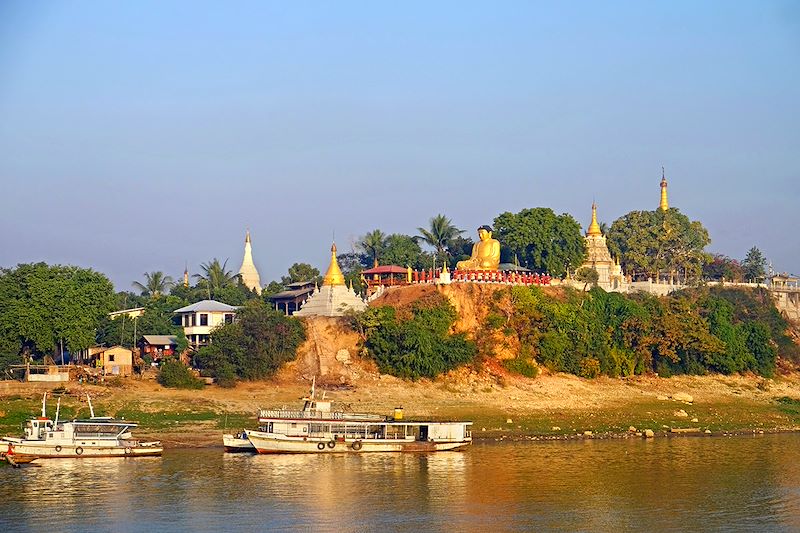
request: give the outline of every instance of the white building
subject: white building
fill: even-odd
[[[209,337],[213,329],[222,325],[232,323],[237,309],[236,307],[212,300],[204,300],[173,311],[180,316],[180,321],[190,346],[196,348],[209,344]]]

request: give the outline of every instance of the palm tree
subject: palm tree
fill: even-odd
[[[357,243],[357,246],[370,256],[373,258],[373,267],[378,267],[378,259],[385,246],[386,236],[381,230],[376,229],[368,233]]]
[[[174,282],[171,276],[165,276],[163,272],[159,271],[149,272],[144,272],[145,283],[141,283],[137,281],[133,282],[132,286],[136,289],[140,290],[143,295],[148,295],[155,299],[174,285]]]
[[[418,238],[436,250],[438,256],[440,257],[446,254],[447,247],[450,241],[465,231],[459,229],[452,224],[452,221],[442,214],[439,214],[429,220],[429,229],[420,227],[416,229],[421,233]]]
[[[202,264],[201,267],[203,274],[195,274],[194,277],[205,284],[207,290],[210,298],[220,290],[235,284],[239,275],[233,273],[226,268],[227,264],[227,258],[222,264],[216,257],[212,261]]]

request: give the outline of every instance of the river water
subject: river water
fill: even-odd
[[[254,456],[225,454],[219,449],[167,450],[162,458],[50,460],[38,468],[0,469],[0,532],[21,531],[52,532],[112,531],[119,532],[194,531],[763,531],[800,531],[800,434],[735,437],[564,441],[554,442],[476,443],[466,451],[425,454],[297,455]]]

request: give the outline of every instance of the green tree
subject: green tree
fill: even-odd
[[[386,235],[380,229],[376,229],[366,234],[356,243],[356,247],[361,250],[372,259],[372,263],[370,267],[378,265],[380,258],[385,246]]]
[[[550,208],[534,208],[523,210],[515,214],[508,212],[503,213],[494,219],[495,236],[501,243],[501,261],[511,263],[515,255],[525,267],[561,277],[565,275],[568,268],[573,268],[581,264],[585,256],[585,246],[579,223],[569,214],[556,215]]]
[[[162,294],[167,292],[174,284],[174,282],[171,276],[166,276],[162,271],[156,271],[152,272],[144,272],[145,282],[143,283],[136,281],[134,281],[132,285],[142,293],[142,295],[149,296],[153,298],[157,298]]]
[[[391,234],[385,238],[382,259],[384,264],[404,266],[410,266],[415,269],[421,269],[431,264],[430,257],[423,253],[422,249],[414,238],[410,236],[401,234]]]
[[[432,378],[456,367],[470,362],[474,359],[477,347],[462,334],[450,335],[449,331],[456,318],[455,308],[442,296],[436,293],[428,300],[421,300],[414,303],[411,310],[411,319],[401,319],[395,309],[390,307],[371,308],[355,318],[357,327],[365,338],[364,346],[368,354],[375,359],[381,372],[405,378],[414,379],[422,377]]]
[[[285,286],[297,282],[305,281],[318,283],[322,281],[319,270],[306,263],[294,263],[288,270],[288,276],[283,276],[281,279],[281,283]]]
[[[73,353],[92,345],[95,337],[95,330],[102,319],[114,308],[115,298],[112,285],[106,276],[89,269],[60,265],[50,266],[44,263],[18,265],[16,269],[0,269],[0,348],[33,355],[57,354],[62,340],[66,350]]]
[[[428,228],[418,227],[419,237],[424,243],[433,248],[440,263],[447,260],[448,251],[448,247],[452,240],[453,240],[465,231],[454,226],[451,220],[444,215],[438,214],[429,220]]]
[[[708,262],[708,257],[703,250],[711,242],[707,231],[699,221],[692,221],[674,208],[667,211],[633,211],[614,221],[608,234],[609,247],[615,253],[621,256],[621,261],[627,271],[638,277],[649,276],[655,278],[662,272],[674,273],[685,282],[692,278],[700,278],[703,263]]]
[[[584,283],[584,292],[589,285],[596,287],[598,283],[599,279],[599,272],[593,267],[586,267],[582,267],[577,270],[575,276],[576,281]]]
[[[239,275],[227,269],[227,259],[222,264],[216,257],[214,259],[206,263],[201,264],[202,274],[195,274],[194,277],[198,279],[198,286],[205,290],[209,299],[214,299],[222,290],[236,285]]]
[[[742,267],[739,262],[727,256],[720,254],[713,254],[709,262],[703,265],[703,276],[705,279],[718,281],[723,279],[727,281],[738,282],[744,280],[744,275]]]
[[[762,253],[757,247],[753,246],[748,252],[742,263],[743,274],[746,280],[757,283],[763,281],[766,276],[766,272],[767,262]]]
[[[239,378],[250,380],[259,379],[273,375],[282,364],[294,359],[298,348],[305,339],[305,333],[302,323],[298,320],[271,309],[262,301],[254,300],[246,303],[237,313],[236,321],[213,330],[211,344],[203,347],[197,352],[196,361],[200,367],[208,370],[217,378],[229,384],[231,379]]]

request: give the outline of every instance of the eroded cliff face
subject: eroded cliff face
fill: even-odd
[[[477,343],[480,353],[487,359],[498,360],[514,358],[519,352],[519,340],[514,336],[507,336],[497,329],[490,331],[484,327],[487,316],[496,305],[502,306],[508,288],[502,285],[462,284],[446,285],[415,285],[389,288],[378,298],[371,303],[370,307],[389,306],[396,308],[401,315],[409,311],[413,304],[439,294],[447,298],[456,310],[458,317],[452,328],[452,333],[464,333]],[[308,337],[298,351],[298,359],[284,366],[278,377],[285,380],[310,380],[312,376],[330,385],[344,385],[362,379],[378,379],[377,367],[371,360],[361,357],[360,335],[351,329],[347,318],[325,317],[308,317],[303,319]],[[555,295],[562,291],[557,288],[545,288],[544,290]]]

